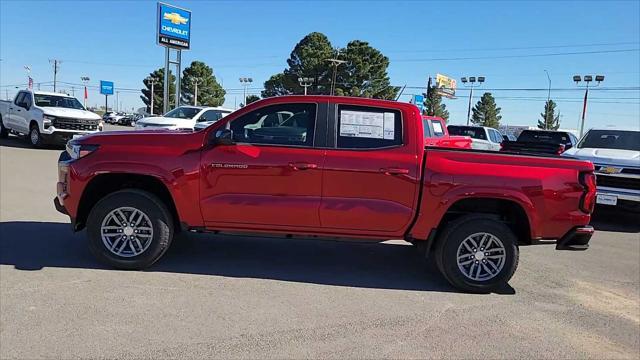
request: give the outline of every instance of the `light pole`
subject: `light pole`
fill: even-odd
[[[28,79],[28,88],[31,89],[32,87],[32,81],[30,75],[31,71],[31,67],[28,65],[23,65],[24,68],[27,73]]]
[[[580,75],[573,76],[573,81],[576,82],[576,86],[585,88],[585,94],[583,103],[583,107],[580,127],[580,131],[579,135],[582,137],[584,130],[584,124],[586,115],[589,85],[593,80],[593,76],[589,75],[585,75],[582,79]],[[598,87],[605,77],[602,75],[596,75],[595,78],[596,84],[592,87]],[[582,81],[586,82],[584,86],[581,86],[579,83]]]
[[[479,87],[485,81],[485,77],[484,76],[483,76],[476,77],[462,77],[461,80],[462,84],[463,82],[463,86],[470,88],[470,91],[468,107],[467,121],[466,125],[468,126],[470,124],[471,112],[472,100],[473,94],[473,90],[475,87]]]
[[[337,73],[337,67],[341,64],[343,64],[347,62],[343,60],[333,59],[328,59],[326,60],[330,62],[333,67],[333,73],[332,78],[330,95],[334,96],[335,89],[335,85]]]
[[[114,111],[119,112],[119,91],[116,91],[116,101],[115,106],[116,110]]]
[[[153,115],[154,113],[154,99],[155,95],[154,92],[155,78],[149,77],[146,78],[147,82],[149,82],[151,86],[150,99],[150,115]]]
[[[197,106],[198,88],[198,80],[197,78],[193,78],[193,82],[195,87],[194,98],[194,106]]]
[[[243,96],[243,106],[246,106],[246,92],[247,88],[253,81],[253,79],[252,78],[241,77],[239,80],[244,89]]]
[[[90,78],[86,76],[82,76],[81,79],[84,85],[84,106],[86,109],[87,105],[88,93],[87,88],[87,84],[90,80]]]
[[[300,86],[302,86],[304,89],[304,94],[306,97],[307,93],[307,88],[311,86],[314,82],[314,80],[313,78],[305,77],[299,77],[298,79]]]
[[[548,79],[548,93],[547,104],[545,108],[549,107],[550,97],[551,85],[551,81],[550,76],[547,70],[545,69],[544,71]],[[545,113],[545,130],[547,130],[548,123],[547,118],[548,114],[548,110],[546,110]]]

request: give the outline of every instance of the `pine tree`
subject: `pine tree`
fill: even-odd
[[[442,103],[442,95],[438,94],[435,87],[432,87],[429,92],[429,97],[427,94],[423,94],[424,98],[424,106],[425,110],[423,112],[424,115],[441,117],[446,121],[448,121],[449,115],[446,105]]]
[[[540,129],[551,130],[558,130],[560,126],[560,114],[555,115],[556,107],[556,103],[552,100],[548,100],[545,104],[544,112],[540,114],[543,120],[538,120],[538,125],[536,126]]]
[[[495,128],[497,129],[499,127],[502,116],[500,114],[501,108],[497,107],[495,100],[491,93],[485,92],[477,103],[472,110],[472,117],[471,122],[476,125]]]
[[[146,106],[148,112],[150,111],[151,79],[154,83],[154,105],[153,114],[163,114],[163,97],[164,89],[163,91],[164,71],[164,67],[151,72],[148,77],[143,80],[145,88],[141,90],[142,94],[140,97]],[[175,100],[175,76],[169,71],[169,104],[171,105]]]
[[[183,104],[193,105],[195,94],[195,82],[197,81],[198,97],[197,95],[198,105],[209,106],[221,106],[224,102],[226,92],[218,82],[213,74],[213,70],[203,62],[199,61],[193,61],[190,66],[184,69],[181,84],[181,100]]]

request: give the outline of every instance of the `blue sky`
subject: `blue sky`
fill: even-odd
[[[286,67],[286,60],[294,45],[305,35],[314,31],[324,32],[335,46],[345,46],[348,41],[356,39],[367,41],[390,58],[389,74],[393,85],[409,85],[401,100],[408,101],[411,94],[421,90],[409,88],[425,86],[427,77],[440,73],[454,77],[486,75],[486,82],[474,95],[474,103],[484,90],[490,88],[502,110],[503,122],[512,125],[534,125],[544,107],[547,91],[518,91],[498,89],[547,89],[548,83],[544,70],[549,72],[552,82],[552,98],[557,99],[563,128],[578,128],[583,94],[570,79],[573,74],[602,74],[607,77],[600,90],[590,92],[586,127],[613,125],[640,128],[640,1],[536,2],[416,2],[355,1],[351,2],[255,1],[212,2],[204,1],[166,1],[193,11],[191,50],[183,52],[183,64],[199,59],[212,67],[218,79],[228,91],[225,105],[231,107],[243,101],[238,77],[251,77],[255,80],[249,93],[259,93],[263,81]],[[163,65],[164,49],[155,43],[156,3],[152,1],[1,1],[0,6],[0,97],[16,92],[14,85],[26,83],[25,65],[30,65],[35,82],[53,81],[52,67],[47,59],[62,59],[58,81],[80,84],[80,76],[89,76],[94,87],[100,79],[114,81],[123,108],[142,107],[137,90],[142,87],[142,79],[154,69]],[[460,89],[457,99],[445,101],[451,113],[451,123],[466,122],[468,90]],[[89,105],[101,104],[105,101],[94,89],[89,92]],[[50,85],[42,85],[42,89],[51,90]],[[81,91],[76,87],[76,96],[81,97]],[[70,91],[72,85],[60,84]],[[627,90],[614,90],[610,88],[632,88]],[[582,53],[573,55],[547,54]]]

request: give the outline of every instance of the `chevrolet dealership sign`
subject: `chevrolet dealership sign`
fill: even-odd
[[[157,41],[159,45],[181,49],[190,49],[191,11],[167,4],[162,3],[158,3],[157,25]]]

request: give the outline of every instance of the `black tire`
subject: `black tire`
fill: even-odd
[[[29,135],[28,133],[27,138],[32,147],[37,148],[41,148],[43,145],[43,141],[42,136],[39,131],[38,125],[34,124],[33,123],[30,127]]]
[[[3,122],[1,115],[0,118],[0,138],[4,139],[8,138],[9,131],[8,130],[4,125]]]
[[[516,271],[519,260],[519,251],[515,234],[504,224],[487,216],[481,215],[467,215],[455,220],[447,225],[439,235],[435,247],[434,257],[439,270],[448,281],[455,287],[466,292],[479,293],[488,293],[499,289],[505,286]],[[473,280],[462,272],[458,265],[458,250],[464,240],[475,233],[489,233],[502,242],[505,254],[504,263],[498,273],[493,277],[483,281]]]
[[[98,202],[92,209],[87,220],[87,231],[90,250],[100,261],[118,269],[133,270],[139,270],[147,268],[159,260],[169,247],[174,235],[174,226],[171,214],[163,202],[152,194],[145,191],[134,189],[126,189],[109,194]],[[130,257],[122,257],[110,251],[102,240],[101,227],[103,220],[114,210],[122,207],[130,207],[141,211],[149,217],[153,231],[149,246],[140,254]]]

